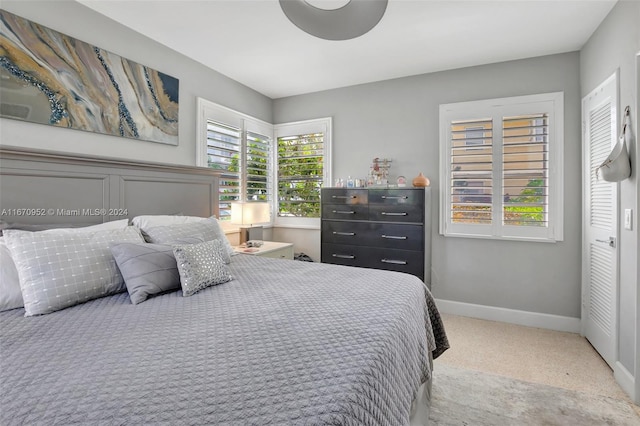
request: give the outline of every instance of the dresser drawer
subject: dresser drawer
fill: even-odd
[[[335,205],[340,204],[356,205],[360,204],[365,205],[368,203],[368,191],[364,189],[336,188],[325,188],[321,190],[321,197],[322,203],[331,204]]]
[[[322,247],[321,262],[328,263],[396,271],[412,274],[424,280],[424,257],[423,252],[419,251],[402,250],[373,247],[366,247],[323,243]]]
[[[369,191],[369,220],[382,221],[423,223],[424,218],[424,203],[425,191],[412,189],[377,189]]]
[[[383,204],[388,206],[399,205],[417,205],[421,206],[424,205],[424,198],[425,194],[424,190],[408,189],[373,189],[369,191],[369,203],[376,204]]]
[[[423,222],[424,218],[423,206],[419,205],[410,205],[412,204],[400,205],[369,204],[369,220],[376,221],[402,222],[421,223]]]
[[[326,204],[322,203],[322,218],[325,219],[357,220],[367,220],[369,217],[368,205],[346,204]]]
[[[424,229],[422,225],[399,224],[384,223],[360,222],[323,221],[322,228],[322,243],[329,243],[353,245],[379,247],[421,251],[424,245]]]

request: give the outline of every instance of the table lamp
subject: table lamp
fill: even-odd
[[[263,226],[253,226],[257,223],[264,223],[270,221],[270,208],[268,203],[262,202],[233,202],[231,205],[231,223],[241,225],[240,230],[240,244],[243,244],[250,240],[263,240]]]

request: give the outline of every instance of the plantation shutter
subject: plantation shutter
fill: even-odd
[[[531,114],[518,116],[504,117],[502,121],[503,144],[502,165],[503,172],[502,177],[503,219],[504,225],[548,227],[549,149],[549,126],[547,114]]]
[[[563,237],[563,188],[563,94],[558,92],[498,99],[440,105],[441,177],[440,231],[443,235],[539,241],[560,241]]]
[[[229,220],[230,216],[231,202],[240,200],[240,175],[241,129],[236,127],[209,120],[207,122],[207,166],[214,169],[221,171],[219,182],[219,216],[221,220]]]
[[[323,181],[324,133],[308,133],[306,134],[278,137],[278,197],[279,203],[278,216],[313,217],[320,217],[320,191]]]
[[[467,224],[492,224],[493,164],[493,124],[490,118],[450,122],[450,128],[451,139],[450,144],[450,219],[452,223]]]
[[[269,201],[271,198],[269,181],[269,156],[271,141],[270,137],[255,132],[247,131],[246,136],[247,141],[246,146],[246,186],[245,197],[246,201]]]

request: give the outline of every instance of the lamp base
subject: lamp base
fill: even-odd
[[[254,240],[263,241],[263,226],[253,226],[251,227],[240,227],[240,236],[239,240],[240,244],[244,244],[250,240]]]

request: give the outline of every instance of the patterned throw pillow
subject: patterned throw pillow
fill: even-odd
[[[130,226],[120,230],[108,230],[92,232],[33,232],[14,230],[5,230],[5,238],[19,275],[26,316],[46,314],[94,299],[126,290],[122,277],[110,250],[111,243],[128,242],[138,243],[144,242],[137,228]]]
[[[111,251],[122,274],[131,300],[133,304],[138,304],[146,300],[151,296],[173,290],[181,289],[180,278],[172,246],[146,243],[119,243],[111,246]]]
[[[20,285],[18,272],[8,247],[7,247],[3,237],[0,236],[0,311],[21,308],[24,306]],[[90,226],[79,225],[43,224],[38,225],[0,222],[0,229],[5,230],[14,229],[26,231],[32,231],[52,233],[61,232],[90,232],[115,229],[123,229],[128,226],[128,219],[123,219]]]
[[[211,286],[224,283],[230,281],[232,278],[222,257],[222,253],[226,250],[220,240],[216,239],[202,243],[194,244],[180,245],[174,246],[173,251],[176,259],[179,272],[183,296],[190,296],[202,289]]]
[[[187,241],[192,242],[203,242],[218,239],[222,242],[226,252],[224,259],[226,263],[230,263],[230,256],[235,254],[220,225],[215,218],[210,218],[201,221],[179,224],[146,228],[141,228],[146,239],[149,243],[164,244],[180,244]]]

